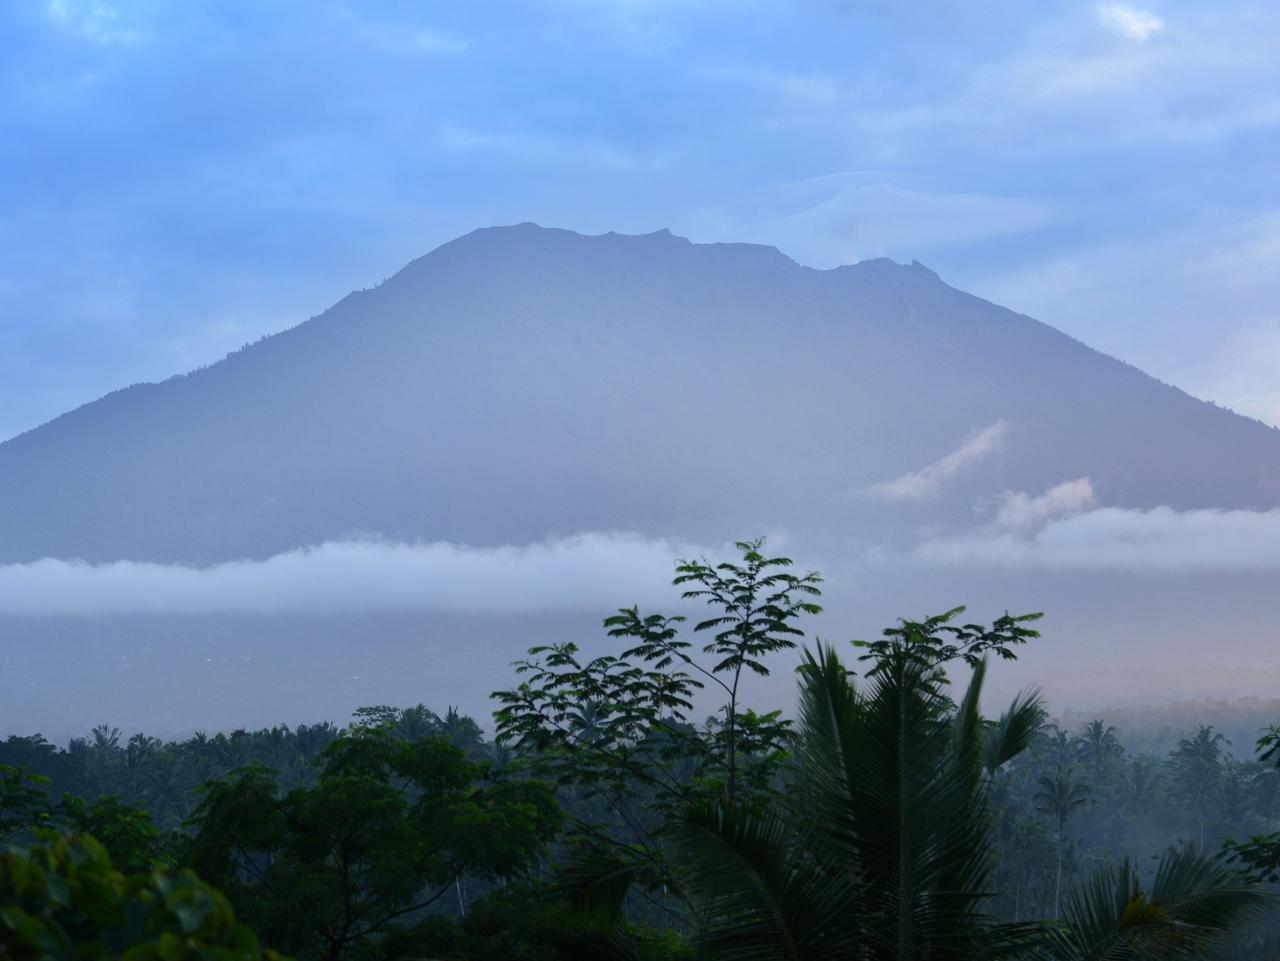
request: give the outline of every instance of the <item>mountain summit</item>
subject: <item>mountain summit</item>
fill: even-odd
[[[349,295],[321,315],[189,374],[119,391],[0,445],[0,564],[47,557],[207,562],[256,557],[354,534],[496,545],[599,528],[719,540],[759,530],[874,530],[886,526],[885,483],[920,470],[997,424],[1000,443],[937,490],[909,492],[893,523],[937,524],[994,491],[1037,491],[1086,475],[1107,505],[1270,508],[1280,504],[1280,432],[1188,396],[1043,324],[947,286],[928,268],[878,259],[829,270],[804,268],[773,248],[746,244],[695,244],[669,233],[589,236],[525,224],[474,231],[413,262],[381,286]]]

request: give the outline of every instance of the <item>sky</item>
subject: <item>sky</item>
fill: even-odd
[[[698,241],[751,241],[775,245],[802,263],[822,268],[876,256],[925,262],[950,283],[1041,319],[1196,395],[1280,425],[1280,6],[1272,2],[1004,2],[901,4],[871,0],[544,0],[463,3],[15,0],[0,6],[0,435],[7,438],[123,385],[184,372],[320,312],[351,290],[372,286],[440,243],[480,226],[530,220],[592,233],[670,230]]]

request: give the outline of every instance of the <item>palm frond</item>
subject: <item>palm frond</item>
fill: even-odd
[[[850,910],[860,916],[867,955],[924,958],[959,953],[980,954],[977,945],[992,928],[981,909],[988,866],[987,824],[978,785],[982,755],[977,705],[984,673],[979,666],[956,718],[947,720],[951,706],[930,666],[908,653],[883,660],[857,692],[834,651],[820,647],[804,662],[796,753],[800,774],[794,795],[806,827],[807,847],[824,849],[858,867],[861,883]]]
[[[1137,868],[1129,861],[1098,871],[1085,885],[1068,895],[1064,908],[1064,926],[1052,934],[1050,948],[1053,957],[1062,961],[1196,961],[1209,958],[1213,942],[1234,924],[1274,903],[1274,899],[1257,887],[1244,881],[1229,865],[1187,849],[1170,851],[1162,858],[1149,893],[1143,889]]]
[[[753,813],[718,802],[689,806],[680,825],[670,835],[675,862],[681,865],[680,877],[683,889],[700,908],[699,943],[716,961],[813,961],[841,957],[849,943],[847,919],[842,913],[850,901],[850,890],[856,883],[856,872],[836,862],[819,860],[797,843],[786,820],[777,816]]]
[[[1018,695],[994,725],[986,731],[984,765],[988,771],[994,771],[1027,749],[1044,725],[1047,714],[1042,694],[1037,691],[1027,691]]]
[[[557,892],[568,898],[567,921],[577,927],[598,932],[612,932],[622,922],[622,911],[628,891],[650,870],[650,866],[637,860],[628,860],[616,854],[594,849],[580,851],[560,872],[556,885]]]
[[[1225,931],[1240,920],[1276,904],[1276,898],[1245,879],[1235,867],[1214,857],[1201,854],[1190,848],[1169,851],[1161,860],[1151,891],[1152,899],[1163,907],[1172,921],[1183,929],[1191,929],[1206,937],[1212,937]]]

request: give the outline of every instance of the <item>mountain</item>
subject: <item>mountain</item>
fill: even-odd
[[[825,271],[802,267],[773,248],[741,244],[695,244],[670,234],[588,236],[523,224],[474,231],[415,261],[380,286],[351,294],[319,316],[182,377],[120,390],[0,445],[0,564],[53,557],[206,563],[273,553],[352,535],[488,544],[519,543],[582,530],[621,529],[715,541],[763,530],[886,532],[891,527],[945,524],[1000,491],[1038,492],[1072,478],[1089,476],[1100,502],[1121,507],[1271,508],[1280,505],[1280,431],[1197,400],[1038,322],[950,287],[924,266],[878,259]],[[959,470],[937,495],[904,502],[889,516],[876,485],[927,466],[994,424],[1002,435],[999,450]]]

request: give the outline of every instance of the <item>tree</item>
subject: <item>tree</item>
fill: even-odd
[[[1033,800],[1038,809],[1052,817],[1056,827],[1057,863],[1053,912],[1055,917],[1059,916],[1063,859],[1065,840],[1065,826],[1074,813],[1090,802],[1092,794],[1090,787],[1074,777],[1072,767],[1057,770],[1056,775],[1040,777]]]
[[[674,876],[694,910],[697,946],[705,957],[722,961],[765,959],[889,961],[960,961],[1006,957],[1052,958],[1056,961],[1158,961],[1201,958],[1214,939],[1272,901],[1231,867],[1193,852],[1172,852],[1163,859],[1150,890],[1144,890],[1132,864],[1104,870],[1078,893],[1069,893],[1062,923],[1000,923],[987,910],[993,849],[989,811],[992,775],[1028,747],[1040,723],[1040,705],[1031,698],[1011,707],[996,726],[984,725],[977,709],[987,665],[981,659],[958,706],[948,698],[932,638],[913,646],[908,638],[877,649],[876,663],[860,686],[829,647],[804,656],[793,776],[780,800],[767,809],[732,803],[722,796],[696,799],[665,832]],[[569,876],[579,923],[614,924],[629,876],[625,864],[601,862],[579,867]],[[1072,811],[1079,793],[1068,786],[1057,791]],[[983,734],[991,729],[1008,733],[994,743]]]
[[[103,961],[123,957],[136,961],[279,961],[279,955],[261,949],[253,931],[237,921],[227,899],[188,871],[125,875],[115,868],[104,848],[88,836],[63,836],[43,830],[34,845],[0,850],[0,958],[19,960],[72,959],[79,961]]]
[[[700,947],[716,959],[779,958],[946,959],[993,958],[1029,944],[1037,932],[1034,926],[998,923],[984,908],[992,860],[988,813],[989,775],[1023,750],[1043,720],[1039,698],[1023,698],[994,726],[985,725],[977,710],[987,664],[980,655],[960,705],[949,698],[942,660],[1003,646],[1017,618],[993,630],[967,630],[957,645],[944,632],[949,616],[891,628],[884,641],[863,645],[872,664],[860,688],[832,649],[820,645],[802,661],[800,714],[794,744],[795,764],[783,793],[766,808],[721,794],[695,799],[682,809],[663,834],[677,885],[691,905]],[[626,883],[634,879],[623,862],[598,862],[570,874],[582,921],[613,921]]]
[[[1079,758],[1079,745],[1076,739],[1055,724],[1049,724],[1045,728],[1041,745],[1037,749],[1054,768],[1061,769],[1072,767]]]
[[[1133,758],[1129,766],[1123,788],[1124,793],[1123,798],[1128,807],[1135,812],[1141,814],[1147,813],[1155,796],[1164,783],[1164,778],[1155,759],[1145,757]]]
[[[126,873],[146,873],[161,865],[159,837],[149,813],[124,803],[114,795],[107,795],[90,803],[78,797],[65,796],[59,804],[55,817],[66,828],[79,835],[89,835],[102,844],[115,866]]]
[[[604,622],[608,635],[625,643],[621,653],[585,658],[574,643],[535,647],[515,668],[525,679],[514,689],[493,694],[501,706],[495,715],[498,742],[514,746],[540,774],[600,798],[629,826],[627,844],[647,844],[646,812],[670,809],[699,796],[723,796],[731,801],[768,796],[788,742],[787,726],[777,713],[758,714],[742,707],[741,682],[745,674],[769,675],[768,656],[796,647],[801,617],[818,613],[819,574],[792,574],[790,558],[764,555],[762,539],[737,543],[742,558],[736,562],[678,561],[674,584],[684,588],[682,598],[709,604],[713,615],[695,625],[692,631],[712,634],[699,653],[679,631],[685,617],[641,613],[638,608],[624,608]],[[715,690],[720,708],[702,728],[691,722],[694,697],[703,689]],[[600,844],[617,840],[597,831]]]
[[[1115,726],[1106,725],[1102,719],[1094,719],[1084,724],[1077,738],[1078,753],[1081,760],[1092,767],[1097,774],[1110,762],[1119,759],[1123,754],[1123,748],[1118,739]]]
[[[1227,743],[1223,735],[1213,730],[1212,726],[1201,725],[1193,737],[1181,739],[1173,755],[1176,780],[1197,811],[1199,830],[1199,850],[1205,851],[1205,830],[1208,808],[1220,789],[1222,774],[1222,744]]]
[[[0,764],[0,842],[6,841],[30,830],[35,826],[48,819],[50,815],[46,789],[50,779],[37,775],[33,776],[24,770],[7,764]]]
[[[389,723],[355,727],[324,750],[316,783],[280,794],[275,773],[253,766],[209,786],[192,822],[196,830],[188,855],[195,868],[219,885],[269,942],[304,957],[345,958],[379,936],[418,917],[423,910],[453,893],[464,910],[462,882],[466,876],[497,879],[522,876],[544,848],[560,821],[550,789],[529,781],[483,782],[483,768],[467,760],[459,749],[436,737],[402,741]]]
[[[1260,882],[1280,883],[1280,831],[1256,835],[1241,843],[1228,838],[1224,846],[1224,854],[1247,871],[1252,878]],[[1255,744],[1261,762],[1275,761],[1276,766],[1280,768],[1280,726],[1273,725],[1263,730]]]

